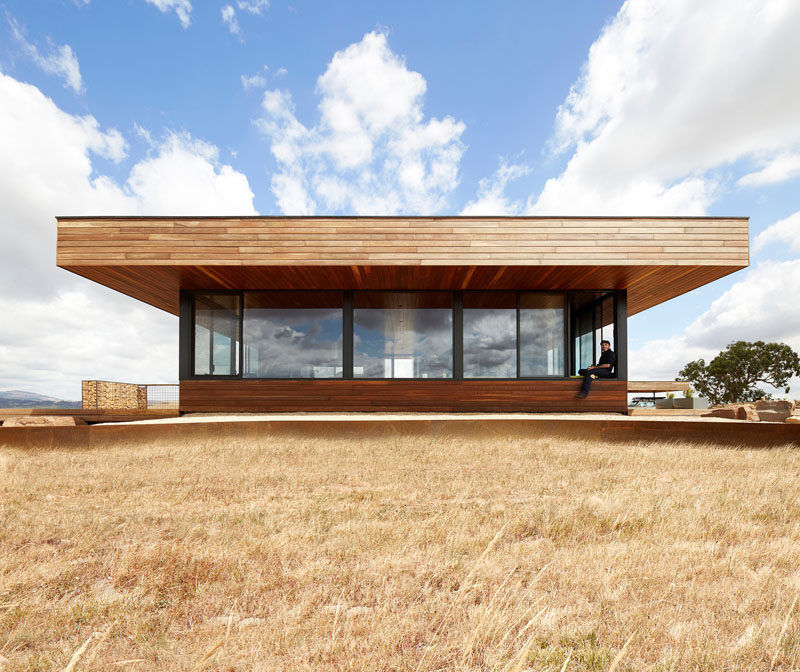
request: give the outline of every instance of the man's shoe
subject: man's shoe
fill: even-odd
[[[588,395],[584,392],[581,391],[575,395],[575,398],[580,399],[585,399]]]

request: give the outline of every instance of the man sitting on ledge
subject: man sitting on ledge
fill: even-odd
[[[602,352],[598,363],[585,369],[581,369],[577,372],[584,377],[583,385],[580,392],[576,394],[576,398],[583,399],[588,396],[592,380],[596,378],[609,378],[613,376],[613,372],[616,361],[616,355],[611,349],[610,341],[606,340],[602,340],[600,344]]]

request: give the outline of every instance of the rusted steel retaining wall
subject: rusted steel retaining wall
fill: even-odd
[[[175,441],[200,443],[207,441],[277,438],[349,439],[356,441],[361,439],[403,436],[430,437],[432,441],[443,438],[483,439],[511,438],[518,439],[547,437],[618,442],[674,442],[717,445],[729,447],[769,447],[790,445],[800,448],[800,425],[778,423],[657,421],[650,420],[560,419],[384,419],[300,420],[287,418],[251,421],[186,422],[118,425],[96,425],[69,427],[0,427],[0,447],[28,449],[105,449],[142,442]]]

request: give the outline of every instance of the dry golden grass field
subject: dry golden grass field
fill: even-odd
[[[558,439],[378,438],[328,440],[284,437],[253,440],[121,445],[112,450],[29,452],[0,449],[0,670],[484,670],[791,670],[800,666],[800,454],[792,449],[737,450],[670,444],[609,444]]]

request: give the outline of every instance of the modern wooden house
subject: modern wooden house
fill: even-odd
[[[58,222],[58,266],[179,316],[181,411],[624,411],[627,405],[627,317],[748,266],[748,218],[509,217],[59,217]],[[617,379],[596,381],[587,400],[574,399],[580,381],[569,377],[598,357],[600,338],[609,339],[618,356]]]

